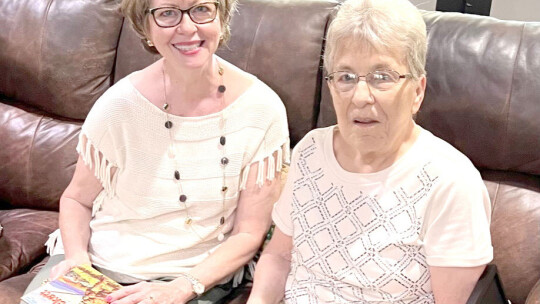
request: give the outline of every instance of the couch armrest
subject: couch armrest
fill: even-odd
[[[483,273],[480,277],[467,302],[467,304],[508,304],[508,302],[503,289],[502,284],[499,278],[496,265],[492,264],[488,264],[486,268]]]

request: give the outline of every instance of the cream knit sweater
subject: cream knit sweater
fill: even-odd
[[[223,231],[227,237],[232,228],[239,196],[245,187],[251,164],[258,164],[257,184],[262,185],[266,179],[272,180],[284,162],[289,162],[289,138],[285,108],[278,96],[262,82],[255,78],[250,88],[220,113],[197,117],[183,117],[170,115],[176,160],[170,157],[171,139],[165,126],[166,116],[163,111],[148,101],[132,84],[128,76],[109,89],[95,104],[83,125],[77,150],[87,165],[95,167],[95,176],[101,181],[104,189],[94,201],[89,251],[93,265],[144,280],[176,275],[188,271],[203,260],[221,244],[216,238],[221,230],[217,228],[221,215],[226,216]],[[223,170],[220,161],[224,154],[230,161],[224,170],[228,189],[223,207],[221,193]],[[185,205],[179,202],[179,188],[173,172],[179,166],[181,185],[188,198]],[[224,147],[218,143],[224,129],[227,141]],[[188,212],[193,221],[189,227],[183,223]],[[220,128],[221,114],[225,125]]]

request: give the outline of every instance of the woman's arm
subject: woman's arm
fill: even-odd
[[[485,264],[481,266],[473,267],[438,267],[430,266],[431,282],[436,304],[465,304],[470,296],[478,280],[485,268]]]
[[[277,227],[276,227],[272,238],[258,261],[251,295],[247,304],[278,303],[283,299],[287,277],[290,270],[292,243],[292,238],[284,233]]]
[[[259,249],[266,235],[271,224],[271,212],[274,204],[279,197],[281,181],[281,175],[277,174],[275,178],[271,181],[267,180],[262,187],[256,186],[257,170],[258,165],[256,163],[251,165],[250,171],[246,187],[240,194],[234,226],[230,237],[209,257],[204,262],[193,268],[190,274],[197,278],[208,288],[213,286],[227,276],[231,274],[247,263],[255,254]]]
[[[52,269],[50,277],[55,278],[66,273],[71,268],[77,265],[90,263],[90,261],[87,250],[90,234],[89,223],[91,219],[91,212],[92,204],[97,195],[103,190],[102,186],[98,179],[94,176],[93,171],[87,167],[81,157],[78,158],[74,175],[70,183],[60,198],[60,211],[59,222],[65,253],[65,260]]]
[[[201,282],[207,291],[211,288],[246,264],[255,254],[260,247],[266,235],[271,223],[271,213],[274,202],[279,198],[281,179],[281,175],[277,174],[272,181],[267,180],[262,187],[256,185],[258,162],[251,165],[245,190],[240,193],[233,230],[229,238],[214,252],[202,262],[191,270],[189,274]],[[191,284],[186,278],[180,277],[166,284],[144,282],[124,288],[110,295],[109,301],[115,304],[127,304],[143,302],[164,304],[169,303],[185,303],[195,297]],[[264,167],[267,168],[267,162]]]

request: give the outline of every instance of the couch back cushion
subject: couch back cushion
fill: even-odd
[[[110,85],[122,19],[115,1],[105,0],[88,1],[84,0],[0,0],[0,130],[0,208],[24,207],[29,208],[57,210],[59,197],[71,179],[77,157],[75,149],[80,126],[94,102]]]
[[[73,173],[77,156],[75,149],[77,142],[77,136],[80,130],[80,122],[69,122],[50,117],[41,112],[33,112],[0,102],[0,173],[0,209],[15,207],[21,207],[39,209],[58,210],[58,202],[59,198],[69,182]]]
[[[418,118],[418,122],[455,146],[467,155],[478,167],[540,175],[540,150],[537,146],[540,142],[540,79],[537,74],[540,69],[540,24],[505,21],[485,17],[433,12],[424,15],[428,28],[430,45],[427,64],[428,78],[428,86],[425,100]]]
[[[19,103],[24,103],[56,115],[74,119],[84,119],[94,102],[110,85],[111,76],[122,19],[116,8],[115,1],[103,0],[88,1],[84,0],[2,0],[0,4],[0,43],[2,49],[0,56],[0,94]]]
[[[232,19],[231,27],[232,37],[227,46],[220,49],[218,55],[242,69],[253,74],[274,89],[283,101],[287,109],[290,127],[291,141],[293,145],[315,126],[319,110],[320,86],[322,75],[321,63],[322,43],[326,26],[331,12],[336,3],[331,1],[305,0],[288,1],[284,0],[246,0],[240,2],[239,11]],[[146,52],[131,27],[126,25],[122,31],[115,77],[115,82],[133,71],[140,69],[159,58]]]

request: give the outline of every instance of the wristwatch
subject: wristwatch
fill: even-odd
[[[205,286],[196,278],[189,274],[185,273],[181,273],[180,276],[186,279],[191,283],[193,292],[198,296],[202,295],[205,291]]]

